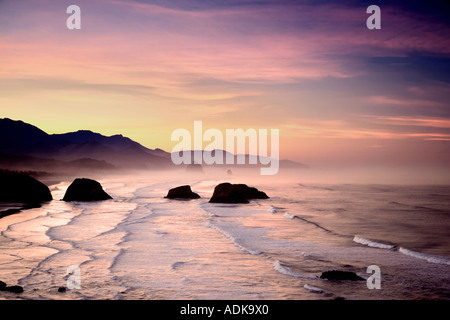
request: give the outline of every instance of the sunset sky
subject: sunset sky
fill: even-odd
[[[92,0],[26,1],[0,0],[0,116],[32,123],[48,133],[61,133],[86,129],[107,135],[122,134],[150,148],[160,148],[170,151],[176,143],[170,140],[172,131],[178,128],[193,129],[193,120],[202,120],[204,128],[255,128],[280,129],[280,156],[312,165],[352,165],[375,164],[448,166],[450,159],[450,8],[444,1],[364,1],[218,0]],[[375,4],[381,8],[381,30],[370,30],[366,28],[367,6]],[[68,30],[66,9],[71,3],[81,7],[81,30]]]

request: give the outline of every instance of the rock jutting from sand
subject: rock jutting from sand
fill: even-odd
[[[91,179],[81,178],[76,178],[68,188],[64,196],[63,201],[95,201],[112,199],[112,197],[105,192],[102,187],[100,183],[96,181]]]
[[[196,193],[192,192],[191,187],[188,185],[183,185],[185,186],[181,186],[174,188],[170,189],[166,197],[164,198],[173,199],[197,199],[201,197]]]
[[[319,277],[322,279],[335,280],[349,280],[354,281],[361,280],[365,280],[357,275],[356,273],[347,271],[331,270],[333,271],[328,271],[321,273],[323,274]]]
[[[249,200],[256,199],[268,199],[269,197],[263,192],[253,187],[250,187],[244,184],[221,183],[215,187],[213,195],[209,202],[212,203],[249,203]]]
[[[26,174],[7,171],[0,171],[0,202],[25,203],[33,203],[53,200],[50,190],[45,184]]]

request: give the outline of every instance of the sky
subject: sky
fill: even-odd
[[[177,142],[171,141],[171,133],[178,128],[193,130],[194,121],[201,120],[204,128],[231,129],[280,129],[280,156],[314,166],[354,166],[373,165],[450,167],[450,6],[444,1],[362,1],[218,0],[92,0],[26,1],[0,0],[0,116],[31,123],[50,134],[89,129],[106,135],[122,134],[148,147],[171,151]],[[77,4],[81,10],[81,30],[69,30],[66,25],[68,5]],[[368,30],[366,8],[373,3],[381,8],[381,29]]]

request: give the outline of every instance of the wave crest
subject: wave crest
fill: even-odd
[[[450,265],[450,260],[444,257],[433,255],[423,253],[414,251],[400,247],[399,250],[400,253],[410,256],[427,261],[431,263]]]
[[[280,273],[286,275],[297,278],[308,279],[318,279],[318,277],[317,276],[305,275],[292,271],[290,268],[284,265],[283,264],[280,260],[276,260],[273,264],[273,268]]]
[[[359,236],[354,236],[353,241],[357,243],[365,245],[371,247],[383,249],[393,250],[397,250],[398,248],[398,246],[394,245],[386,244],[363,238]]]
[[[440,256],[428,254],[420,252],[414,251],[395,245],[386,244],[367,239],[358,236],[354,236],[353,241],[357,243],[365,245],[371,247],[390,250],[397,251],[402,254],[406,255],[432,263],[450,265],[450,259]]]

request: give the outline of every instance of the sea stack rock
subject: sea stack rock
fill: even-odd
[[[174,188],[170,189],[166,197],[164,198],[175,199],[197,199],[201,197],[196,193],[192,192],[191,187],[188,185],[183,185],[185,186],[181,186]]]
[[[23,287],[15,285],[13,286],[7,286],[5,282],[1,281],[0,282],[0,291],[7,291],[15,293],[22,293],[23,291]]]
[[[53,200],[49,187],[32,177],[26,174],[7,171],[0,171],[0,202],[27,203],[34,203]]]
[[[253,187],[249,187],[244,184],[239,184],[221,183],[215,187],[213,195],[209,202],[212,203],[247,203],[253,199],[268,199],[269,197],[263,192]]]
[[[334,270],[330,271],[328,271],[321,273],[323,274],[319,277],[322,279],[335,280],[349,280],[354,281],[361,280],[365,280],[357,275],[357,274],[353,272]]]
[[[83,178],[76,178],[68,188],[62,201],[91,201],[106,200],[113,198],[105,192],[102,187],[100,183],[94,180]]]
[[[16,285],[12,286],[8,286],[6,287],[1,291],[8,291],[14,293],[22,293],[24,291],[23,288],[23,287]]]

